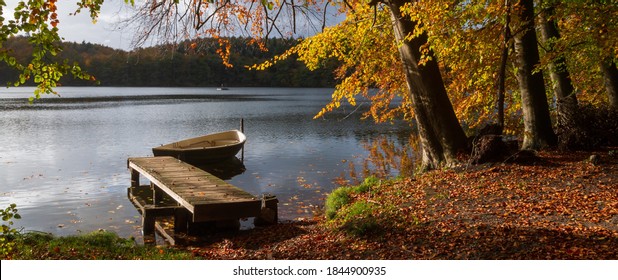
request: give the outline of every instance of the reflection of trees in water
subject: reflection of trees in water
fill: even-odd
[[[380,178],[385,178],[399,176],[412,176],[416,167],[420,164],[419,145],[417,137],[411,136],[409,137],[393,139],[390,137],[383,135],[376,138],[364,142],[363,146],[369,153],[368,157],[362,160],[362,166],[358,167],[353,161],[349,161],[348,174],[343,174],[339,177],[335,179],[335,183],[341,185],[354,184],[352,185],[360,184],[365,178],[373,175]]]

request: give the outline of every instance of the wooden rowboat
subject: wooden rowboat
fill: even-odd
[[[234,157],[243,147],[247,137],[241,132],[237,130],[231,130],[183,140],[163,145],[152,149],[154,156],[171,156],[188,163],[195,165],[218,162]]]

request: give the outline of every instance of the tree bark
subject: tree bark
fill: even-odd
[[[539,63],[539,53],[538,53],[536,32],[534,28],[534,9],[533,0],[520,0],[516,7],[515,17],[517,17],[522,29],[515,32],[514,42],[515,47],[517,72],[516,76],[518,81],[521,95],[524,124],[524,135],[522,149],[542,149],[557,144],[557,137],[553,130],[548,105],[543,77],[541,71],[534,71],[534,66]]]
[[[604,82],[608,96],[608,99],[610,107],[618,109],[618,70],[616,65],[617,64],[610,60],[602,63],[602,70],[604,78]]]
[[[424,64],[420,66],[421,53],[420,48],[426,44],[428,37],[425,33],[410,40],[403,39],[408,35],[412,33],[417,23],[402,16],[400,9],[407,0],[389,0],[384,2],[390,9],[394,32],[397,41],[400,46],[399,51],[406,76],[406,80],[412,101],[422,148],[422,163],[425,170],[439,167],[444,164],[451,165],[457,162],[457,153],[467,152],[467,138],[456,116],[446,91],[436,57],[430,52],[431,59]]]
[[[504,4],[506,11],[504,28],[503,41],[502,51],[499,70],[498,79],[497,107],[498,115],[498,123],[500,127],[501,134],[503,133],[505,121],[504,112],[505,90],[506,72],[509,50],[509,43],[511,39],[510,27],[511,7],[509,0],[505,0]]]
[[[564,55],[558,54],[556,58],[551,61],[548,66],[553,90],[556,97],[558,122],[565,121],[569,123],[571,118],[575,116],[578,106],[574,88],[571,81]],[[556,22],[552,18],[554,12],[554,8],[550,6],[540,14],[539,21],[541,37],[545,46],[549,52],[553,51],[555,43],[560,37]]]

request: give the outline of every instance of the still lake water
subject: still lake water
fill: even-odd
[[[361,169],[369,154],[367,146],[375,139],[386,139],[396,145],[407,144],[410,128],[404,123],[376,125],[371,120],[359,121],[361,110],[347,107],[317,120],[311,119],[330,99],[333,89],[236,88],[221,92],[211,88],[57,88],[62,97],[47,96],[31,105],[27,101],[34,88],[0,88],[0,208],[15,202],[22,217],[14,226],[65,235],[102,229],[117,231],[123,237],[140,236],[140,216],[126,196],[130,178],[126,162],[128,157],[152,156],[151,148],[166,143],[219,131],[239,128],[240,118],[244,119],[247,140],[244,153],[244,172],[227,180],[253,194],[272,193],[279,198],[279,219],[288,220],[310,216],[313,209],[321,207],[325,195],[338,185],[334,181]]]

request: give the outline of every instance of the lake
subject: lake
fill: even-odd
[[[312,118],[330,99],[333,89],[240,88],[218,91],[214,88],[126,88],[80,87],[57,88],[61,97],[47,96],[29,105],[27,100],[35,88],[0,88],[0,206],[4,208],[15,202],[23,218],[15,223],[16,227],[65,235],[102,229],[116,231],[122,237],[141,236],[140,216],[126,196],[131,177],[127,168],[127,157],[152,156],[151,148],[162,144],[214,132],[240,128],[240,118],[244,119],[244,131],[248,138],[244,152],[244,172],[226,180],[255,195],[271,192],[279,198],[279,218],[285,220],[309,217],[322,206],[325,195],[337,186],[338,181],[353,180],[357,173],[360,178],[364,169],[378,169],[397,175],[397,164],[381,164],[368,159],[378,144],[406,148],[411,130],[406,123],[376,124],[371,120],[360,120],[361,112],[369,107],[366,103],[358,110],[348,106],[319,119]]]

